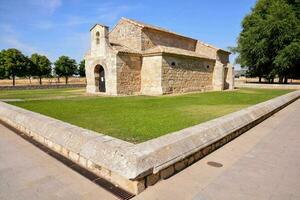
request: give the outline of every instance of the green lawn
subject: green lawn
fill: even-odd
[[[85,88],[60,88],[56,89],[46,89],[26,90],[0,90],[0,100],[3,99],[12,99],[31,100],[52,99],[54,98],[59,99],[63,98],[68,97],[82,96],[85,92]]]
[[[10,102],[11,104],[40,113],[89,129],[109,135],[131,142],[138,143],[175,131],[218,117],[267,100],[286,93],[291,92],[291,90],[246,89],[234,91],[216,92],[199,93],[176,96],[166,96],[154,97],[144,96],[122,97],[110,97],[88,96],[84,95],[84,90],[80,89],[58,89],[54,90],[7,91],[0,91],[0,99],[9,98],[25,98],[24,102]]]

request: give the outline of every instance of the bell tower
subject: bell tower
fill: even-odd
[[[91,56],[106,56],[107,47],[109,46],[109,40],[108,36],[109,32],[109,28],[106,26],[98,24],[97,24],[93,26],[90,31],[91,37]]]

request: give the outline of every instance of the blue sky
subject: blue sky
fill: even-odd
[[[84,0],[0,0],[0,49],[13,48],[19,48],[24,54],[29,55],[35,52],[48,56],[52,62],[62,55],[66,55],[76,59],[78,62],[82,59],[89,46],[89,30],[93,24],[97,23],[106,24],[111,28],[116,24],[120,17],[126,17],[165,28],[219,47],[224,48],[235,45],[237,37],[240,31],[240,25],[243,18],[255,4],[255,0],[229,0],[225,1],[221,0],[174,0],[170,1],[156,0]]]

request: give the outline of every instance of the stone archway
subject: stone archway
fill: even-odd
[[[95,76],[95,83],[97,88],[98,86],[99,92],[106,92],[105,75],[105,71],[103,67],[104,66],[98,65],[97,64],[94,70]]]

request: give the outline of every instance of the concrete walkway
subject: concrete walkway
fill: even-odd
[[[192,200],[252,200],[256,199],[263,200],[300,200],[300,100],[297,101],[285,108],[268,119],[198,162],[174,176],[149,188],[134,199],[139,200],[160,200],[169,199]],[[207,165],[209,161],[221,163],[224,166],[219,168]]]
[[[0,124],[0,200],[40,200],[61,199],[65,200],[90,199],[101,199],[105,200],[116,199],[113,195],[86,178],[71,169],[41,150]]]
[[[254,199],[271,200],[278,199],[283,200],[300,199],[300,99],[228,144],[191,166],[176,175],[149,188],[133,199],[140,200],[170,199],[191,200],[215,200]],[[95,184],[66,166],[4,127],[0,125],[0,199],[97,199],[106,200],[115,199],[115,197]],[[221,163],[223,167],[213,167],[206,163],[210,161]]]

